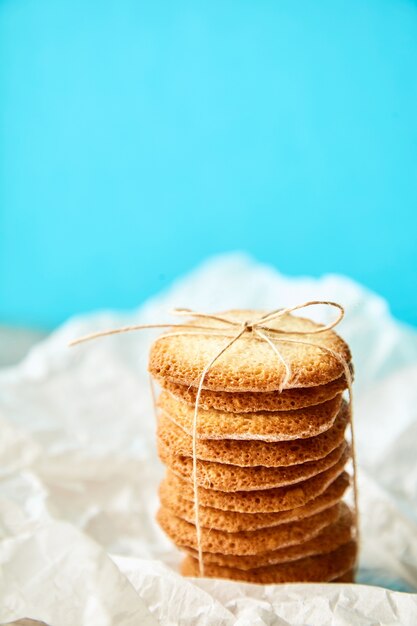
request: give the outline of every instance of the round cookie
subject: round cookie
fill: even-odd
[[[200,396],[199,407],[208,410],[212,409],[224,412],[243,413],[265,411],[285,411],[298,409],[322,403],[333,398],[343,392],[347,387],[345,376],[344,375],[326,384],[312,387],[289,389],[285,389],[281,392],[277,391],[265,392],[234,392],[214,391],[203,389]],[[176,398],[194,406],[197,394],[197,387],[181,385],[158,377],[157,381],[161,387],[170,393]]]
[[[222,411],[199,409],[198,414],[196,433],[198,439],[218,439],[249,440],[253,439],[267,442],[288,441],[303,438],[309,438],[319,435],[332,427],[340,409],[343,397],[339,394],[321,404],[302,409],[276,412],[265,411],[250,413],[228,413]],[[167,392],[162,392],[158,399],[157,404],[161,411],[188,434],[193,435],[194,406],[176,399]]]
[[[341,582],[350,582],[352,571],[355,564],[357,553],[357,545],[355,541],[350,541],[330,553],[303,558],[292,562],[247,570],[241,570],[236,568],[224,567],[213,564],[204,565],[204,577],[224,578],[262,584],[301,582],[327,582],[337,580]],[[200,575],[198,561],[188,555],[184,560],[181,566],[181,573],[186,576],[196,577]]]
[[[206,552],[202,555],[204,564],[212,563],[217,565],[245,570],[268,566],[292,561],[310,556],[332,552],[352,539],[352,514],[347,506],[342,509],[341,514],[338,520],[326,527],[318,534],[310,540],[288,547],[255,555],[242,556],[228,555],[217,553]],[[186,552],[196,559],[198,558],[198,551],[186,548]]]
[[[341,505],[337,504],[321,512],[297,522],[293,522],[273,527],[252,531],[244,531],[233,533],[211,529],[201,528],[201,547],[204,552],[209,552],[236,555],[252,555],[271,551],[301,543],[319,534],[322,529],[335,521],[339,517]],[[161,507],[157,514],[157,520],[161,528],[178,547],[183,547],[197,549],[196,526],[176,516],[168,509]]]
[[[302,506],[322,494],[335,479],[342,473],[349,458],[349,453],[347,449],[341,459],[329,469],[305,481],[293,485],[271,489],[255,491],[223,492],[205,488],[200,486],[198,490],[200,505],[228,511],[247,513],[271,513],[283,511]],[[168,486],[181,491],[182,497],[193,502],[194,498],[193,484],[168,471],[165,480]]]
[[[248,441],[223,439],[219,440],[206,440],[200,439],[196,441],[196,457],[200,460],[209,461],[246,467],[260,466],[269,467],[279,467],[295,465],[317,460],[326,456],[342,443],[349,418],[348,404],[344,402],[332,427],[320,435],[310,438],[288,441],[282,441],[273,443],[253,440]],[[192,436],[186,433],[166,416],[162,413],[158,420],[157,436],[170,455],[193,457],[193,443]]]
[[[344,374],[344,369],[339,359],[319,347],[321,346],[336,353],[349,364],[351,357],[347,344],[332,330],[311,334],[322,326],[308,319],[289,314],[285,314],[276,320],[266,323],[269,329],[266,333],[290,368],[290,375],[284,388],[313,387],[329,383]],[[196,326],[210,325],[215,333],[202,330],[192,334],[192,329],[179,330],[175,328],[159,337],[150,349],[149,370],[152,375],[179,384],[197,386],[205,368],[239,330],[212,319],[208,320],[194,319],[190,323]],[[247,331],[217,359],[204,378],[204,388],[215,391],[240,392],[261,392],[281,390],[285,377],[285,367],[275,352],[265,340],[259,339],[253,331]],[[226,318],[242,323],[259,320],[266,312],[247,310],[224,312]],[[307,342],[314,345],[307,345],[293,341]]]
[[[243,513],[232,511],[225,511],[211,507],[199,505],[199,519],[201,527],[212,528],[229,532],[249,531],[273,526],[303,519],[334,505],[340,500],[350,483],[349,475],[345,471],[330,484],[322,494],[302,506],[275,513]],[[160,486],[159,492],[161,504],[166,508],[171,510],[174,514],[190,523],[195,523],[194,501],[183,498],[181,491],[174,485],[169,485],[165,479]]]
[[[197,460],[197,467],[196,478],[197,484],[207,488],[224,492],[251,491],[274,488],[293,484],[304,481],[326,470],[338,462],[342,456],[347,446],[344,440],[340,445],[325,457],[319,460],[286,467],[269,468],[260,466],[252,467],[242,467],[207,461]],[[191,482],[193,481],[193,458],[169,455],[169,450],[158,440],[158,451],[160,459],[169,467],[172,472]]]

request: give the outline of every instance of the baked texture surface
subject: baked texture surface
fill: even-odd
[[[319,460],[286,467],[275,467],[271,468],[262,466],[248,467],[242,467],[208,461],[197,460],[196,480],[198,485],[211,489],[224,492],[251,491],[274,488],[293,484],[304,481],[330,468],[340,460],[347,446],[345,441],[325,457]],[[169,455],[169,450],[158,440],[158,452],[161,460],[175,473],[190,482],[193,482],[193,458]]]
[[[236,392],[214,391],[203,389],[200,398],[199,407],[208,410],[212,409],[225,412],[240,413],[260,411],[284,411],[297,409],[319,404],[331,399],[345,390],[347,386],[345,377],[342,376],[326,384],[310,387],[291,389],[285,389],[281,392],[277,391],[265,392]],[[178,384],[159,377],[157,381],[161,387],[177,398],[195,406],[197,387]]]
[[[324,350],[320,346],[331,350],[341,356],[346,362],[350,362],[351,356],[347,345],[332,329],[316,334],[310,334],[322,326],[308,319],[288,314],[268,323],[272,329],[283,331],[279,334],[268,332],[269,339],[275,344],[291,371],[285,388],[312,387],[328,383],[340,377],[344,372],[342,364],[336,357]],[[204,388],[216,391],[262,392],[280,390],[285,377],[284,365],[266,341],[254,338],[251,333],[246,333],[227,350],[213,365],[206,375],[204,381]],[[197,386],[204,370],[210,361],[223,349],[230,339],[239,331],[235,328],[224,332],[224,325],[211,319],[210,323],[222,336],[210,334],[183,334],[172,336],[169,332],[161,335],[151,348],[149,360],[149,371],[155,377],[179,384]],[[264,312],[245,310],[227,312],[222,315],[242,323],[246,320],[255,320],[261,318]],[[291,342],[297,338],[312,345]],[[194,325],[202,324],[201,320],[193,320]],[[301,335],[293,334],[298,332],[309,333]]]
[[[230,532],[249,531],[273,526],[303,519],[334,505],[340,500],[350,483],[349,475],[345,471],[330,484],[322,494],[308,502],[303,506],[275,513],[244,513],[232,511],[225,511],[211,507],[199,505],[199,519],[201,527],[213,528]],[[176,484],[170,486],[165,479],[160,486],[159,492],[161,504],[179,517],[193,524],[195,520],[194,501],[183,498],[181,491]]]
[[[199,501],[200,505],[213,507],[218,509],[241,512],[252,513],[262,512],[264,513],[284,511],[295,507],[302,506],[325,491],[330,484],[342,473],[349,456],[347,450],[339,461],[327,470],[310,479],[288,486],[264,490],[250,491],[225,492],[199,487]],[[172,485],[181,490],[183,498],[194,501],[193,484],[189,482],[167,470],[166,478],[167,484]]]
[[[311,539],[295,545],[255,555],[242,556],[228,555],[206,552],[203,555],[204,564],[212,563],[217,565],[236,568],[245,570],[293,561],[305,557],[332,552],[352,539],[352,512],[345,506],[341,511],[340,517],[333,523],[325,527],[321,532]],[[193,558],[198,558],[198,551],[187,548],[186,552],[190,554]]]
[[[212,529],[201,528],[201,545],[203,552],[209,552],[236,555],[252,555],[275,550],[304,542],[320,533],[322,529],[337,520],[340,514],[341,508],[339,503],[314,515],[299,521],[253,531],[242,531],[234,533]],[[161,507],[157,514],[157,520],[162,529],[177,546],[197,549],[197,538],[195,526],[176,516],[168,509]]]
[[[349,411],[347,403],[343,402],[338,415],[332,427],[323,433],[312,438],[275,442],[268,442],[253,440],[231,440],[227,439],[209,440],[198,439],[196,443],[196,457],[201,460],[247,467],[259,466],[270,467],[280,467],[300,464],[321,459],[326,456],[342,443],[349,416]],[[158,419],[157,436],[170,455],[193,457],[193,438],[168,418],[165,414],[161,414]]]
[[[219,566],[214,564],[207,564],[204,569],[204,576],[209,577],[224,578],[262,584],[298,582],[328,582],[337,580],[341,582],[350,581],[357,554],[357,545],[355,541],[351,541],[332,552],[325,554],[303,558],[291,562],[248,570]],[[181,566],[181,573],[186,576],[199,576],[199,570],[198,561],[188,555],[184,560]]]
[[[249,440],[253,439],[270,442],[286,441],[316,436],[332,427],[340,409],[343,397],[339,394],[333,398],[321,404],[302,409],[276,412],[265,411],[249,413],[229,413],[222,411],[199,409],[197,423],[197,437],[203,439],[238,439]],[[176,399],[167,392],[162,392],[158,400],[157,404],[161,411],[165,414],[178,426],[191,436],[193,431],[194,406]]]

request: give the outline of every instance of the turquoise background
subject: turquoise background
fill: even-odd
[[[292,275],[342,272],[385,295],[398,318],[417,324],[416,254],[417,206],[417,4],[399,0],[300,1],[292,0],[151,1],[127,0],[2,0],[0,4],[0,315],[1,321],[50,327],[72,314],[97,307],[133,307],[211,254],[242,249]]]

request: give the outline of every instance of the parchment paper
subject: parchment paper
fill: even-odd
[[[417,371],[417,332],[392,320],[384,300],[348,279],[335,275],[319,279],[289,279],[242,256],[229,255],[212,260],[139,309],[128,313],[106,312],[72,319],[33,350],[19,366],[0,372],[0,624],[27,617],[43,621],[52,626],[126,626],[156,624],[240,625],[417,624]],[[312,299],[332,299],[342,303],[348,312],[339,330],[352,347],[356,369],[355,397],[362,539],[360,581],[358,585],[280,585],[262,586],[207,579],[183,579],[176,571],[180,556],[153,521],[157,505],[157,484],[164,472],[155,451],[155,427],[146,369],[147,351],[156,332],[151,331],[105,339],[68,350],[67,341],[87,332],[128,323],[172,320],[167,312],[176,305],[211,311],[237,307],[272,308]]]

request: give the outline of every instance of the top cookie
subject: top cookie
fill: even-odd
[[[310,387],[326,384],[340,377],[345,372],[339,360],[320,346],[334,351],[349,363],[351,356],[347,345],[333,330],[310,334],[321,326],[309,319],[287,314],[267,324],[269,328],[286,331],[282,334],[266,333],[292,371],[284,388]],[[170,337],[170,332],[186,333],[193,329],[174,329],[157,339],[150,350],[149,371],[153,376],[184,385],[197,386],[204,369],[239,330],[238,326],[229,328],[215,320],[194,320],[189,323],[196,325],[209,325],[221,336],[202,330],[195,334],[181,334]],[[203,388],[215,391],[241,392],[272,391],[280,389],[285,377],[285,367],[275,352],[267,342],[257,338],[253,331],[247,331],[219,357],[205,376]],[[246,320],[253,321],[260,318],[266,312],[250,310],[238,310],[221,314],[230,319],[242,323]],[[299,335],[290,333],[301,331],[308,334]],[[291,343],[295,340],[312,344]]]

